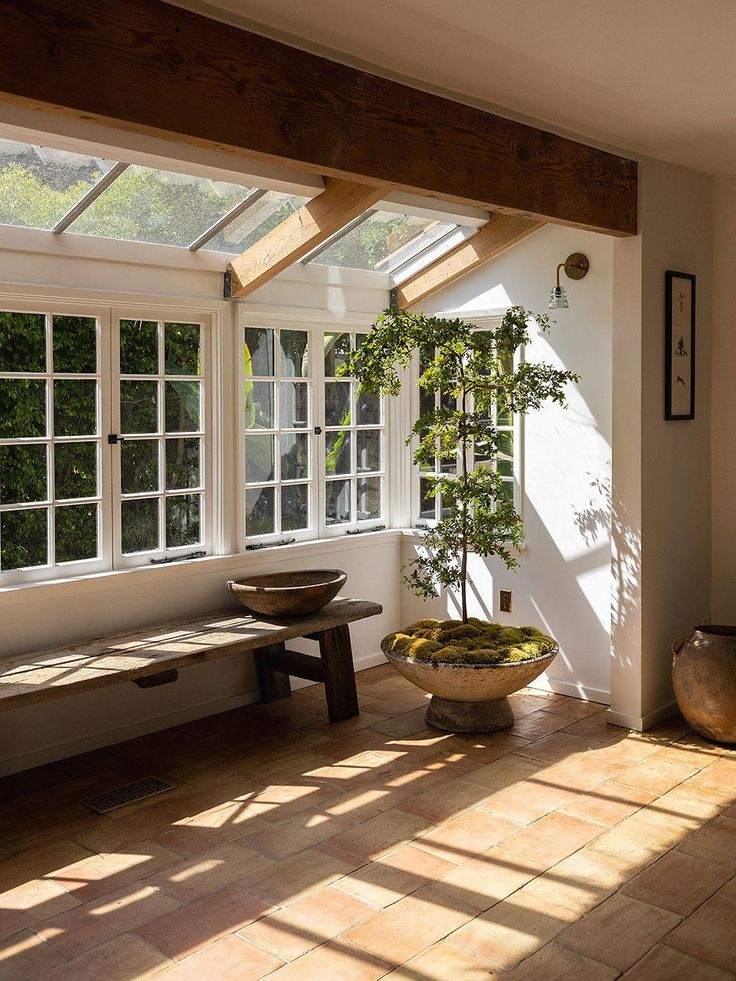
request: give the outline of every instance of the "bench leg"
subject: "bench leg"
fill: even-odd
[[[359,714],[359,707],[356,686],[349,629],[346,624],[321,632],[318,638],[324,673],[324,680],[329,719],[331,723],[353,718]]]
[[[254,652],[259,689],[261,697],[261,701],[267,703],[286,698],[291,695],[291,689],[289,675],[273,670],[269,662],[271,655],[275,653],[283,653],[286,646],[282,643],[259,648]]]

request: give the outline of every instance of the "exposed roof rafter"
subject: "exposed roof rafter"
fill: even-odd
[[[476,234],[405,281],[398,287],[396,295],[397,305],[402,308],[410,308],[508,249],[542,227],[544,223],[519,216],[496,213]]]
[[[386,187],[359,184],[329,177],[324,191],[282,222],[229,264],[225,277],[225,295],[234,298],[241,298],[249,294],[332,236],[379,201],[388,192]]]

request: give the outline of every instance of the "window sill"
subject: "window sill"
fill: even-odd
[[[72,592],[77,595],[131,587],[164,581],[169,582],[205,574],[221,574],[234,577],[287,562],[317,559],[324,561],[326,556],[399,542],[404,532],[398,528],[356,535],[297,542],[284,546],[267,546],[256,551],[211,556],[160,566],[148,566],[24,584],[15,584],[0,588],[0,607],[25,603],[37,602],[47,596],[56,598]]]
[[[402,537],[416,541],[421,541],[430,528],[418,527],[413,527],[409,528],[404,528],[399,530]],[[527,548],[526,540],[524,540],[519,548],[519,552],[525,552]]]

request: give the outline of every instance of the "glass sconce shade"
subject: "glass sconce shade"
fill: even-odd
[[[565,288],[559,285],[552,288],[548,306],[549,309],[565,309],[569,307],[568,301]]]

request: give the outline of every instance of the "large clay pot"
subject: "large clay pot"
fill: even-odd
[[[510,727],[514,721],[514,715],[507,696],[524,687],[545,670],[558,653],[558,647],[549,653],[530,660],[495,664],[469,664],[429,662],[408,658],[393,651],[384,638],[382,651],[400,673],[420,688],[432,694],[426,717],[427,722],[437,728],[452,732],[490,732]]]
[[[712,625],[701,625],[685,640],[678,640],[673,646],[673,661],[672,676],[675,695],[681,711],[689,725],[699,734],[717,742],[736,743],[736,626]]]

